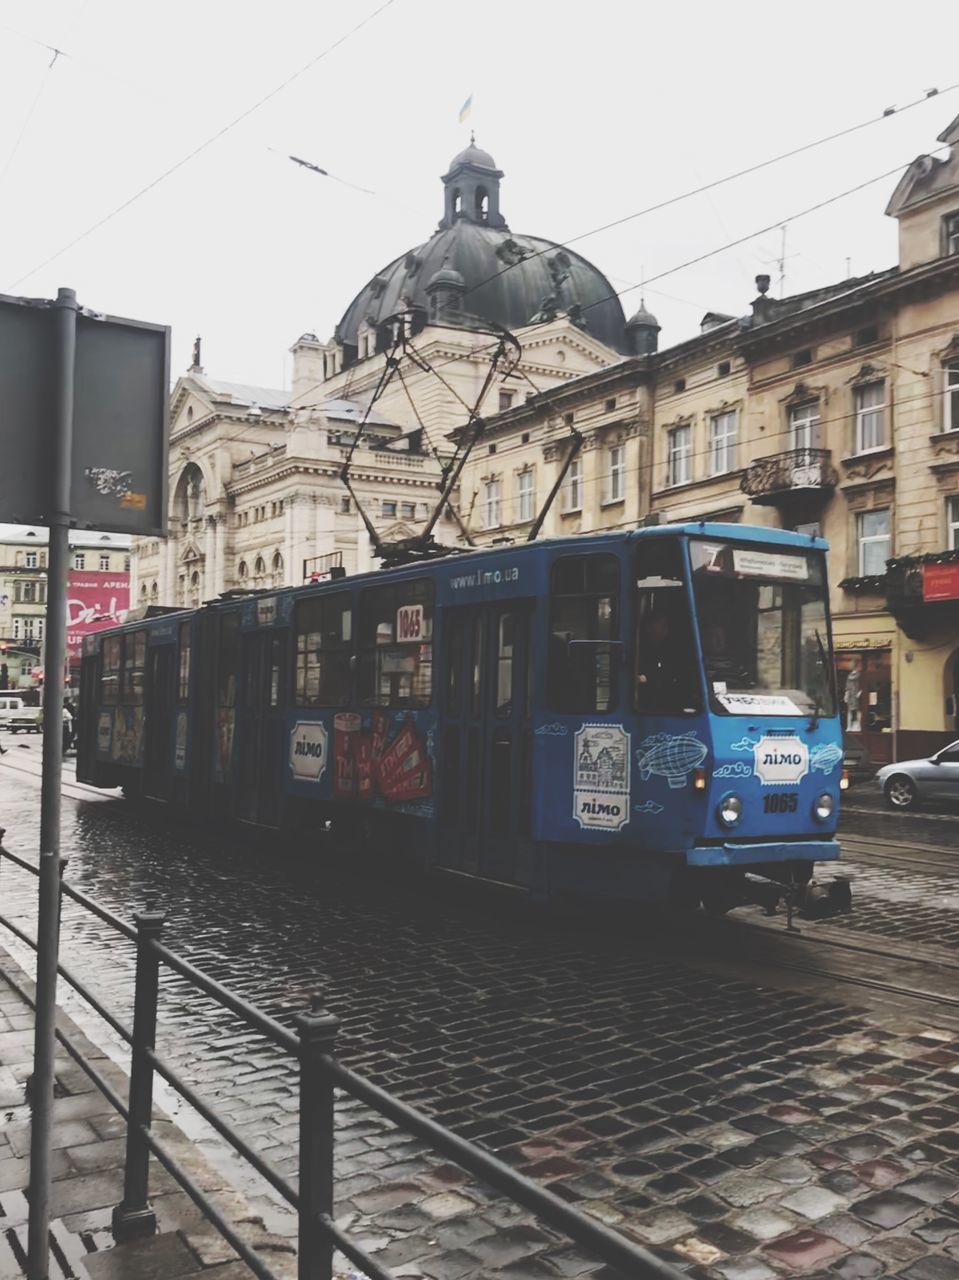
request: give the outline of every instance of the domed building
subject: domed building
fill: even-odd
[[[625,354],[631,350],[623,309],[613,287],[601,271],[577,253],[541,237],[512,233],[500,208],[500,185],[503,175],[490,154],[472,143],[452,160],[444,178],[444,212],[437,229],[429,239],[388,263],[353,299],[335,330],[334,341],[341,352],[340,369],[370,355],[370,337],[374,353],[389,345],[392,329],[387,320],[401,311],[413,310],[420,324],[441,323],[480,328],[492,324],[515,332],[566,314],[578,329],[593,336],[614,352]]]

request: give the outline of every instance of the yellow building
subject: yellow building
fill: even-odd
[[[959,118],[939,138],[950,150],[945,158],[920,157],[906,171],[885,211],[900,222],[899,264],[885,271],[783,299],[769,297],[769,276],[757,277],[757,295],[746,316],[705,315],[700,335],[657,352],[655,320],[641,309],[639,354],[492,418],[462,477],[461,503],[478,507],[477,541],[524,537],[564,467],[564,480],[543,525],[549,534],[634,526],[640,519],[749,521],[823,533],[831,544],[831,589],[839,688],[845,727],[863,739],[876,764],[932,750],[959,732]]]

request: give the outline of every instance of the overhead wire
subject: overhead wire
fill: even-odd
[[[395,0],[383,0],[380,4],[342,35],[298,69],[217,130],[112,210],[98,219],[66,244],[4,288],[9,292],[103,227],[243,122],[327,57],[375,19],[393,4]]]

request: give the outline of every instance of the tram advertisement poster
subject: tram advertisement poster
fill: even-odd
[[[334,760],[334,796],[372,803],[379,799],[391,804],[405,803],[432,797],[432,764],[426,743],[412,716],[405,716],[391,722],[388,712],[376,711],[363,716],[352,712],[338,713],[334,718],[333,748]]]

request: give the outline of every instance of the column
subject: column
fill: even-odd
[[[204,537],[204,569],[202,585],[202,597],[203,601],[213,599],[216,593],[215,582],[216,545],[215,540],[215,517],[208,517],[205,522]]]
[[[165,544],[161,544],[160,561],[161,575],[159,583],[159,603],[169,606],[174,606],[178,603],[177,594],[177,558],[178,540],[172,530]]]
[[[296,540],[296,510],[301,501],[301,495],[297,493],[291,493],[285,497],[284,514],[284,577],[286,585],[295,585],[302,581],[302,555],[299,563],[294,562],[297,553]]]
[[[227,547],[229,531],[229,516],[227,512],[220,512],[215,517],[215,570],[214,575],[215,593],[218,597],[227,590]],[[233,574],[231,569],[229,586],[233,585],[232,579]]]

